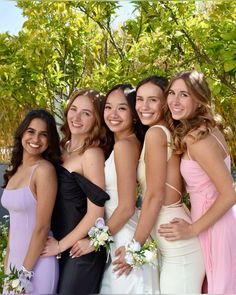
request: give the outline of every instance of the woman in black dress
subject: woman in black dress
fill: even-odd
[[[71,247],[79,240],[86,238],[89,230],[95,223],[96,219],[104,215],[104,202],[110,198],[103,190],[105,186],[104,171],[104,154],[101,147],[105,140],[105,131],[102,126],[102,122],[100,112],[102,99],[98,92],[91,90],[78,90],[73,93],[65,110],[65,122],[61,129],[64,134],[64,137],[61,142],[63,162],[62,166],[57,166],[58,186],[58,192],[52,220],[52,228],[55,238],[49,238],[43,253],[44,256],[57,255],[62,257],[59,259],[60,271],[58,294],[68,293],[85,294],[98,293],[106,259],[106,254],[105,249],[78,257],[72,256],[70,252]]]

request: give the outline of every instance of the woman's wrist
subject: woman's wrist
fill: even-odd
[[[62,251],[61,250],[60,243],[61,242],[57,241],[57,253],[56,257],[57,259],[61,259],[61,255]]]

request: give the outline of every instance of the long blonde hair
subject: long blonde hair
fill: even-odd
[[[80,96],[87,96],[91,101],[93,105],[94,109],[95,122],[91,131],[85,139],[84,145],[78,151],[79,154],[85,153],[83,152],[90,147],[104,147],[106,144],[106,132],[105,128],[103,124],[103,114],[102,110],[103,110],[104,97],[98,91],[91,89],[76,89],[72,94],[69,99],[68,103],[64,111],[64,123],[61,128],[62,133],[63,132],[64,136],[61,141],[62,148],[65,148],[66,143],[71,139],[71,134],[67,120],[67,115],[70,108],[75,99]]]

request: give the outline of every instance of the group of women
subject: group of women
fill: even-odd
[[[7,275],[14,265],[31,284],[31,288],[24,293],[49,294],[57,293],[100,294],[148,294],[207,293],[228,294],[236,293],[236,205],[236,193],[230,170],[230,157],[221,126],[214,118],[211,106],[211,94],[203,74],[196,71],[184,71],[176,74],[169,83],[165,77],[151,76],[139,82],[135,90],[130,84],[119,84],[111,88],[105,97],[91,89],[77,90],[71,95],[65,110],[65,120],[62,127],[63,137],[60,143],[54,119],[47,111],[39,109],[29,112],[16,131],[11,164],[5,175],[5,188],[1,202],[10,212],[10,231],[4,266]],[[125,259],[126,245],[133,240],[143,245],[147,239],[156,239],[159,251],[158,267],[154,268],[148,264],[134,270]],[[95,251],[88,238],[88,232],[98,218],[104,216],[114,241],[108,254],[102,246],[99,251]],[[137,195],[137,182],[142,190],[142,205],[140,210],[136,207]],[[190,211],[181,200],[185,192],[189,193],[191,205]]]

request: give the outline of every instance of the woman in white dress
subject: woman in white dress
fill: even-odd
[[[171,144],[171,134],[163,114],[163,107],[165,104],[164,91],[167,85],[167,79],[157,76],[151,76],[141,81],[138,85],[136,91],[136,110],[141,121],[145,125],[149,127],[146,133],[142,151],[139,162],[138,169],[138,179],[142,188],[143,202],[140,216],[134,236],[130,240],[133,238],[142,245],[150,234],[157,241],[161,256],[160,283],[160,293],[167,294],[201,293],[201,290],[205,272],[204,264],[199,241],[196,237],[185,240],[172,242],[166,240],[157,233],[160,224],[169,222],[175,217],[183,218],[191,224],[191,220],[187,209],[181,201],[182,189],[182,181],[180,173],[180,159],[178,155],[172,153]],[[117,250],[117,254],[123,255],[117,262],[116,269],[120,268],[119,273],[125,270],[125,265],[121,263],[124,255],[124,246]]]
[[[111,246],[110,253],[112,262],[115,258],[115,252],[118,247],[127,243],[132,239],[137,225],[138,217],[136,206],[137,192],[136,186],[137,168],[145,131],[139,119],[135,110],[135,91],[130,84],[120,84],[113,87],[107,94],[104,109],[104,120],[114,141],[113,149],[109,157],[105,163],[105,177],[106,191],[110,196],[110,200],[105,203],[105,211],[107,224],[115,242]],[[118,276],[113,271],[113,264],[111,263],[105,271],[100,292],[103,294],[148,294],[159,293],[159,287],[157,270],[148,265],[140,269],[133,271],[129,276]]]

